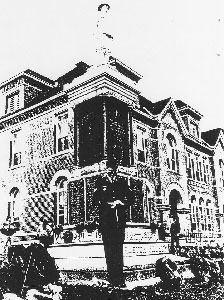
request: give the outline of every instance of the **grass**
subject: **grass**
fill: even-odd
[[[93,284],[88,284],[80,282],[74,285],[63,285],[63,293],[62,300],[71,300],[75,299],[90,300],[144,300],[148,299],[157,300],[203,300],[207,299],[212,300],[219,300],[224,299],[224,285],[220,283],[196,284],[196,281],[190,280],[184,283],[180,288],[172,291],[165,291],[160,284],[156,286],[144,287],[138,287],[132,290],[115,288]]]

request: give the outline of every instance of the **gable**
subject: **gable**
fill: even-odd
[[[174,117],[172,113],[167,113],[163,119],[162,121],[167,125],[167,127],[171,128],[175,130],[179,130],[177,122],[174,118],[175,116]]]
[[[223,154],[224,156],[224,138],[223,134],[224,133],[220,134],[219,138],[218,138],[215,148],[215,153]]]
[[[185,126],[181,118],[175,110],[175,109],[171,104],[170,106],[163,115],[161,119],[161,121],[166,129],[171,129],[175,131],[181,133],[179,134],[184,135],[184,132]]]

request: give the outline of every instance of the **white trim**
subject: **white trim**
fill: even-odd
[[[57,191],[57,189],[56,182],[59,177],[66,177],[68,181],[69,181],[71,177],[71,173],[67,170],[59,170],[61,171],[57,171],[52,178],[51,182],[50,183],[50,190],[52,193]]]

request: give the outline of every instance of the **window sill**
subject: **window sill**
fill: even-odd
[[[149,162],[145,162],[137,161],[134,163],[134,166],[143,165],[141,166],[146,166],[152,168],[157,168],[157,169],[161,167],[159,166],[152,166]]]
[[[25,165],[24,164],[20,164],[18,165],[14,165],[8,168],[8,170],[13,170],[25,167]]]
[[[199,181],[195,179],[189,178],[186,180],[190,181],[195,182],[195,183],[209,186],[211,185],[211,183],[207,183],[203,181]]]
[[[50,159],[56,157],[62,156],[68,154],[72,154],[74,150],[75,149],[70,149],[72,148],[62,151],[56,153],[46,157],[42,160],[45,160]]]
[[[150,224],[148,223],[141,223],[131,222],[127,222],[126,225],[127,228],[130,227],[134,228],[132,227],[141,228],[139,227],[144,228],[150,228]]]
[[[168,171],[169,173],[174,174],[180,176],[184,176],[182,175],[178,172],[170,169],[167,169],[167,173]]]

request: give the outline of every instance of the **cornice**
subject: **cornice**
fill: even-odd
[[[126,103],[132,107],[137,107],[139,104],[139,100],[138,95],[139,97],[140,92],[125,83],[114,77],[106,72],[104,72],[90,79],[72,87],[66,91],[70,100],[76,102],[73,104],[78,104],[89,99],[93,98],[97,96],[103,96],[114,97]]]
[[[0,84],[0,89],[11,82],[20,78],[30,78],[46,86],[53,88],[55,87],[55,82],[46,77],[43,76],[35,72],[30,70],[26,70],[26,71],[21,72],[18,74],[5,81]]]
[[[194,139],[192,139],[190,135],[188,135],[184,137],[185,143],[186,145],[194,148],[200,151],[201,152],[206,153],[204,154],[212,155],[214,151],[214,147],[212,147],[198,140]]]
[[[18,124],[28,119],[30,119],[35,116],[55,107],[68,102],[68,100],[65,93],[63,92],[45,100],[35,105],[25,109],[20,110],[14,113],[0,118],[0,130],[4,130],[11,126]]]

